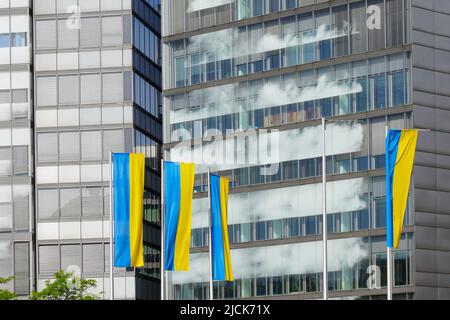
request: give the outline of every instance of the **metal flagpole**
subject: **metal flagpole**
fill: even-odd
[[[322,152],[322,208],[323,212],[322,221],[323,246],[323,300],[328,300],[328,276],[327,253],[327,224],[326,191],[326,120],[323,116],[322,121],[322,137],[323,141]]]
[[[392,247],[391,249],[388,245],[387,248],[387,300],[392,300],[392,284],[393,286],[392,277],[393,272],[392,267],[393,267],[392,260]],[[387,137],[388,131],[388,127],[386,124],[385,129],[385,137]]]
[[[160,265],[161,271],[161,300],[165,300],[165,296],[164,292],[165,288],[165,275],[164,264],[165,258],[164,260],[165,236],[164,234],[165,230],[165,181],[164,176],[165,178],[164,167],[164,159],[162,159],[161,162],[161,250],[160,255],[161,267]]]
[[[209,300],[213,300],[213,285],[212,256],[212,220],[211,203],[210,186],[211,182],[210,175],[210,170],[208,167],[208,206],[209,226],[209,278]]]
[[[114,173],[113,164],[113,152],[110,151],[110,197],[109,201],[110,209],[110,246],[109,250],[110,258],[110,300],[114,300],[114,269],[113,271],[114,265],[114,245],[113,241],[114,237],[114,227],[113,204],[113,177]]]

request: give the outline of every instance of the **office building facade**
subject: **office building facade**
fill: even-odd
[[[16,276],[10,284],[19,295],[25,296],[33,290],[38,290],[60,269],[73,272],[83,277],[97,280],[96,292],[103,298],[109,299],[110,163],[110,152],[137,152],[146,154],[144,209],[145,268],[115,269],[115,299],[154,299],[159,297],[159,251],[160,156],[162,141],[162,121],[160,30],[160,2],[156,0],[57,0],[15,1],[1,1],[0,18],[1,60],[1,173],[0,182],[1,230],[1,276]]]
[[[420,131],[411,189],[400,247],[394,253],[394,299],[450,299],[448,237],[448,214],[450,207],[447,200],[448,150],[449,54],[450,7],[446,1],[382,0],[219,0],[215,1],[187,0],[169,0],[163,2],[164,155],[166,160],[195,162],[196,170],[191,249],[189,272],[168,275],[169,298],[178,299],[209,299],[207,169],[230,178],[229,231],[235,281],[214,283],[214,299],[318,299],[322,297],[322,156],[321,118],[326,117],[328,266],[328,290],[331,299],[386,299],[386,292],[385,143],[386,129],[426,128],[432,131]]]
[[[33,240],[33,182],[34,178],[33,159],[33,125],[32,56],[31,31],[32,22],[30,6],[28,1],[11,1],[0,2],[0,277],[8,277],[14,274],[15,278],[5,286],[20,295],[25,295],[29,293],[34,277],[33,257],[34,253]]]

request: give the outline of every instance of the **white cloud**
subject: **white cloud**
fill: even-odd
[[[322,271],[322,241],[311,242],[240,249],[236,249],[231,251],[234,278],[239,279],[255,277],[260,277],[277,276],[291,274],[317,273]],[[367,245],[363,244],[359,238],[347,238],[346,239],[328,240],[328,271],[337,271],[354,266],[361,258],[367,257],[368,253]],[[190,255],[190,266],[191,270],[187,272],[177,272],[172,274],[172,284],[208,282],[209,271],[208,253],[200,253]]]
[[[239,88],[239,84],[219,86],[212,88],[196,90],[191,93],[191,106],[194,106],[198,100],[200,106],[192,109],[186,108],[179,110],[170,112],[170,122],[171,124],[202,119],[234,113],[237,113],[243,109],[247,111],[262,109],[274,106],[284,105],[340,96],[357,93],[362,91],[361,85],[355,81],[332,81],[325,74],[318,79],[317,84],[309,87],[299,88],[295,81],[285,81],[284,86],[280,83],[266,83],[259,89],[254,89],[255,91]],[[249,98],[257,96],[252,102],[243,106],[238,98]]]
[[[213,171],[226,170],[254,165],[264,165],[286,161],[308,159],[322,156],[322,143],[321,126],[306,128],[272,132],[261,132],[257,138],[254,132],[247,132],[249,139],[247,144],[244,138],[237,139],[217,140],[207,144],[198,144],[192,147],[180,144],[171,148],[170,157],[171,161],[186,162],[194,162],[196,166],[196,173],[202,173],[207,172],[208,168]],[[326,155],[334,155],[361,151],[364,137],[363,125],[357,123],[346,122],[341,124],[331,124],[327,126],[326,137]]]
[[[232,194],[229,195],[228,220],[229,224],[239,224],[260,221],[267,221],[287,218],[320,215],[322,212],[322,183],[283,188]],[[363,199],[363,195],[367,192],[367,181],[363,178],[356,178],[354,179],[340,180],[327,183],[327,210],[328,214],[340,212],[344,212],[360,210],[367,208],[367,202]],[[208,226],[208,202],[207,198],[198,198],[193,200],[192,228],[204,228]]]

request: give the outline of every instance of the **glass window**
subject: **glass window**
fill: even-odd
[[[367,111],[367,80],[368,79],[365,78],[357,80],[358,84],[362,87],[360,88],[363,90],[356,94],[356,111],[359,112],[363,112]]]
[[[66,189],[60,189],[60,205],[61,217],[77,217],[81,215],[81,205],[80,188],[68,188]]]
[[[275,276],[277,277],[272,277],[272,295],[279,295],[283,294],[283,277],[281,276]]]
[[[379,75],[374,78],[374,108],[377,109],[385,108],[386,106],[386,90],[385,85],[386,87],[385,80],[385,76],[383,75]]]
[[[78,76],[59,76],[59,104],[79,104],[79,80]]]
[[[36,20],[36,29],[35,33],[36,37],[36,50],[47,49],[56,49],[56,20]]]
[[[43,219],[56,218],[59,216],[59,209],[58,190],[54,189],[45,189],[41,190],[38,190],[38,215],[39,219]]]
[[[306,274],[306,292],[316,292],[318,289],[318,281],[316,272],[311,274]]]
[[[70,19],[62,19],[58,20],[58,48],[62,49],[71,48],[78,48],[78,28],[76,28],[73,24],[73,20],[72,18]]]
[[[37,89],[37,106],[52,106],[57,104],[56,97],[57,96],[56,91],[57,85],[56,81],[56,77],[38,77],[36,81]]]
[[[1,34],[0,35],[0,48],[6,48],[10,47],[10,34],[8,33],[3,33]]]
[[[100,47],[100,36],[101,38],[100,29],[100,18],[96,17],[90,18],[81,18],[80,41],[80,47]]]
[[[123,77],[122,73],[111,73],[109,74],[103,74],[103,103],[114,102],[123,102]]]
[[[60,268],[59,245],[48,245],[44,246],[39,246],[39,273],[46,273],[51,274],[58,271]]]
[[[11,36],[11,47],[23,47],[27,46],[27,33],[23,32],[19,32],[21,33],[12,33]]]
[[[28,101],[28,89],[13,89],[12,92],[12,103],[27,103]]]
[[[60,161],[79,161],[80,155],[80,149],[79,132],[64,132],[59,134],[59,145]]]
[[[80,79],[81,81],[81,104],[93,104],[101,102],[101,79],[100,74],[88,74],[84,75],[81,75]]]
[[[400,72],[395,72],[392,76],[392,106],[399,106],[405,104],[405,72],[403,71],[398,71]]]
[[[104,252],[102,244],[83,244],[83,273],[99,273],[103,272],[104,268],[105,260]]]
[[[107,131],[103,131],[103,159],[109,159],[110,155],[110,151],[117,153],[120,152],[124,152],[124,134],[122,130],[105,130]]]
[[[266,296],[267,294],[267,278],[263,277],[264,278],[257,278],[256,281],[256,296]]]
[[[384,197],[382,198],[378,198],[374,199],[374,203],[375,221],[375,227],[378,228],[382,228],[386,226],[386,198]]]
[[[121,16],[114,16],[112,17],[102,17],[102,45],[107,46],[121,45],[123,40],[123,35],[122,20]]]
[[[316,221],[316,216],[309,216],[304,218],[305,224],[305,235],[313,235],[317,234]]]
[[[303,291],[302,288],[302,284],[300,280],[300,276],[298,275],[289,275],[289,293],[298,293]]]
[[[57,140],[57,133],[38,133],[37,136],[38,159],[38,162],[58,162],[58,153],[57,149],[58,145]]]
[[[262,15],[263,11],[263,0],[252,0],[253,16],[257,16]]]
[[[13,167],[14,175],[24,175],[28,173],[28,146],[14,146],[13,149],[13,162],[14,166]]]
[[[7,176],[11,175],[12,163],[11,150],[10,146],[5,148],[0,148],[0,176]]]
[[[102,152],[101,153],[102,148],[101,131],[87,131],[85,132],[81,132],[81,150],[82,160],[88,161],[93,160],[101,160]]]
[[[83,216],[103,216],[103,202],[102,187],[88,187],[82,189],[82,211]]]

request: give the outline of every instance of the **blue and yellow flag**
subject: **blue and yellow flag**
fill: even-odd
[[[211,208],[211,230],[212,240],[211,244],[212,256],[212,265],[213,281],[233,281],[231,257],[228,233],[228,204],[229,182],[227,178],[214,175],[210,175],[210,186]]]
[[[192,205],[194,181],[194,164],[165,162],[165,184],[164,188],[165,198],[165,236],[164,269],[168,271],[189,271],[189,253],[191,238],[192,210]]]
[[[125,154],[119,153],[113,155],[113,163],[114,203],[114,267],[144,267],[143,250],[143,202],[144,186],[145,164],[145,158],[143,154]]]
[[[386,139],[386,208],[387,230],[387,247],[397,249],[399,245],[408,198],[416,148],[418,135],[418,130],[389,130]]]

